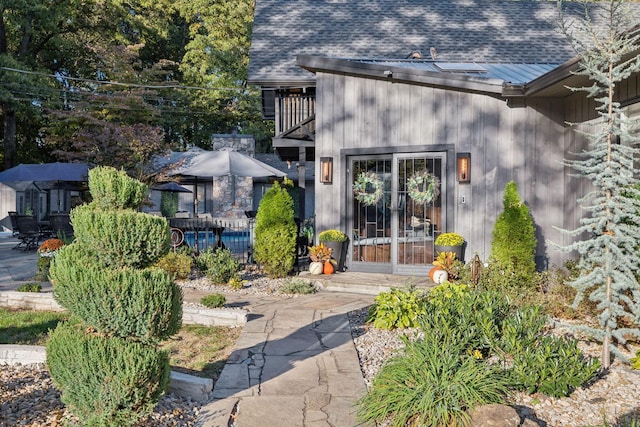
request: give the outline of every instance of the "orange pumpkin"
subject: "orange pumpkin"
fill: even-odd
[[[323,272],[325,274],[332,274],[334,273],[335,269],[331,261],[327,261],[324,263]]]

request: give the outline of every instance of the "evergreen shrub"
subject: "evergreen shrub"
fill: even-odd
[[[65,255],[78,251],[77,247],[70,245],[55,258],[51,276],[54,281],[54,294],[57,301],[63,306],[102,333],[110,336],[131,337],[138,341],[153,343],[166,339],[178,332],[181,324],[181,312],[182,298],[180,289],[167,273],[158,268],[142,269],[105,269],[88,264],[82,269],[72,268],[84,259],[83,255],[69,257]]]
[[[151,413],[155,405],[168,385],[170,372],[167,353],[150,346],[120,338],[108,338],[95,334],[87,334],[79,327],[66,324],[61,324],[51,333],[46,355],[47,365],[56,386],[63,390],[61,399],[74,415],[80,418],[83,425],[92,426],[132,426],[142,417]]]
[[[238,272],[240,268],[240,264],[238,260],[236,260],[228,249],[217,249],[213,250],[209,248],[205,251],[200,253],[196,260],[196,263],[199,269],[215,284],[226,284],[234,278],[238,277]]]
[[[503,211],[498,217],[494,226],[489,264],[495,264],[505,271],[506,276],[512,276],[512,281],[519,282],[524,285],[533,281],[533,276],[536,270],[535,257],[537,242],[535,235],[535,227],[527,205],[523,203],[518,193],[517,185],[513,180],[506,184],[503,196]]]
[[[74,226],[75,241],[89,252],[95,255],[96,261],[107,267],[117,268],[127,266],[137,268],[145,268],[155,263],[168,252],[171,246],[170,230],[166,219],[131,210],[102,211],[90,204],[77,207],[72,211],[71,216]]]
[[[260,203],[256,218],[254,255],[256,260],[261,266],[269,277],[276,278],[287,276],[294,266],[296,257],[297,228],[294,220],[293,201],[285,189],[275,182],[272,188],[265,194]]]
[[[191,273],[193,262],[192,257],[184,253],[170,251],[156,262],[155,266],[163,270],[176,280],[183,280],[189,278]]]
[[[146,186],[112,168],[94,168],[89,175],[89,184],[94,202],[75,208],[71,213],[76,238],[74,242],[59,249],[49,269],[56,300],[72,314],[79,327],[59,324],[47,343],[47,361],[55,386],[61,390],[61,398],[84,425],[99,426],[132,425],[152,410],[168,385],[169,369],[167,353],[158,350],[158,342],[177,332],[181,322],[182,292],[164,270],[151,266],[168,252],[170,245],[169,229],[165,219],[137,212],[146,194]]]
[[[99,210],[138,209],[145,200],[147,196],[148,186],[141,182],[130,177],[123,171],[119,171],[114,168],[108,167],[97,167],[90,170],[88,175],[89,179],[88,185],[93,200],[91,203]]]
[[[163,216],[169,218],[173,218],[178,210],[179,203],[178,194],[177,192],[165,191],[161,192],[160,206],[160,210]]]

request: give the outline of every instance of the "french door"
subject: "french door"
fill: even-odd
[[[402,153],[385,155],[355,156],[349,158],[349,204],[351,211],[349,226],[352,238],[351,250],[351,268],[355,271],[384,272],[402,274],[425,274],[432,265],[434,235],[445,228],[445,197],[443,193],[446,188],[445,153]],[[426,194],[433,190],[433,198]],[[430,177],[427,181],[419,178]]]

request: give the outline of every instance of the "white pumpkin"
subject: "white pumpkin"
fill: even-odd
[[[323,263],[319,262],[311,262],[309,265],[309,270],[310,274],[316,275],[323,274]]]
[[[443,270],[436,270],[433,275],[433,279],[434,283],[438,284],[442,284],[448,280],[448,275],[447,271]]]

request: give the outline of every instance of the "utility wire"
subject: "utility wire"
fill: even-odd
[[[58,80],[69,80],[76,81],[99,84],[141,88],[152,89],[181,89],[194,90],[217,91],[244,91],[247,89],[241,88],[210,88],[193,86],[173,85],[147,85],[132,83],[127,83],[111,81],[106,81],[57,75],[39,72],[18,69],[6,67],[0,67],[0,70],[32,75],[54,78]]]

